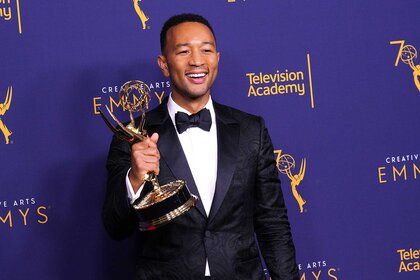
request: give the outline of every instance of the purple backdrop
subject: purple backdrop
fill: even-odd
[[[419,249],[420,144],[420,67],[416,49],[420,50],[419,21],[420,1],[397,1],[298,1],[206,0],[141,1],[138,5],[149,19],[143,24],[131,1],[50,1],[0,0],[0,279],[129,279],[134,270],[136,239],[117,242],[110,239],[103,228],[100,216],[105,188],[106,172],[104,166],[111,135],[96,112],[105,105],[115,107],[119,87],[127,80],[140,79],[152,86],[153,106],[170,93],[170,85],[157,68],[160,27],[169,16],[183,12],[202,13],[214,26],[221,57],[219,76],[212,91],[215,100],[264,117],[272,138],[293,231],[302,280],[420,279]],[[306,203],[300,206],[292,191],[293,185]]]

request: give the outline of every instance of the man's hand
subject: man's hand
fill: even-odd
[[[132,145],[131,160],[131,169],[128,176],[134,192],[137,192],[144,181],[144,177],[146,173],[151,172],[157,175],[159,174],[159,165],[160,155],[159,151],[157,147],[157,143],[159,136],[156,132],[150,137],[141,142]]]

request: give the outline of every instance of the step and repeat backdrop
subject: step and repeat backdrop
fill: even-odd
[[[135,269],[136,236],[123,241],[114,241],[106,234],[101,221],[101,209],[104,198],[106,177],[105,162],[112,134],[100,118],[99,110],[107,105],[113,112],[122,111],[117,94],[124,81],[136,79],[146,82],[152,90],[152,108],[170,94],[170,83],[161,73],[155,61],[159,52],[159,32],[164,21],[172,15],[185,12],[201,13],[213,24],[221,54],[219,76],[212,90],[214,100],[264,117],[272,138],[297,252],[301,280],[377,280],[420,279],[420,58],[420,2],[416,0],[349,1],[235,0],[200,1],[194,0],[54,1],[0,0],[0,279],[131,279]]]

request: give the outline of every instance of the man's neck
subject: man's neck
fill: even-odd
[[[209,100],[211,94],[207,94],[199,98],[195,99],[188,99],[181,97],[180,96],[176,94],[172,94],[172,98],[175,103],[184,109],[191,113],[196,113],[206,106]]]

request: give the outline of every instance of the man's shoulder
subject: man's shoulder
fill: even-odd
[[[241,110],[227,105],[221,104],[217,102],[213,102],[215,111],[217,117],[221,117],[226,118],[239,123],[250,122],[255,122],[259,123],[263,122],[263,118],[260,116],[255,115]]]

